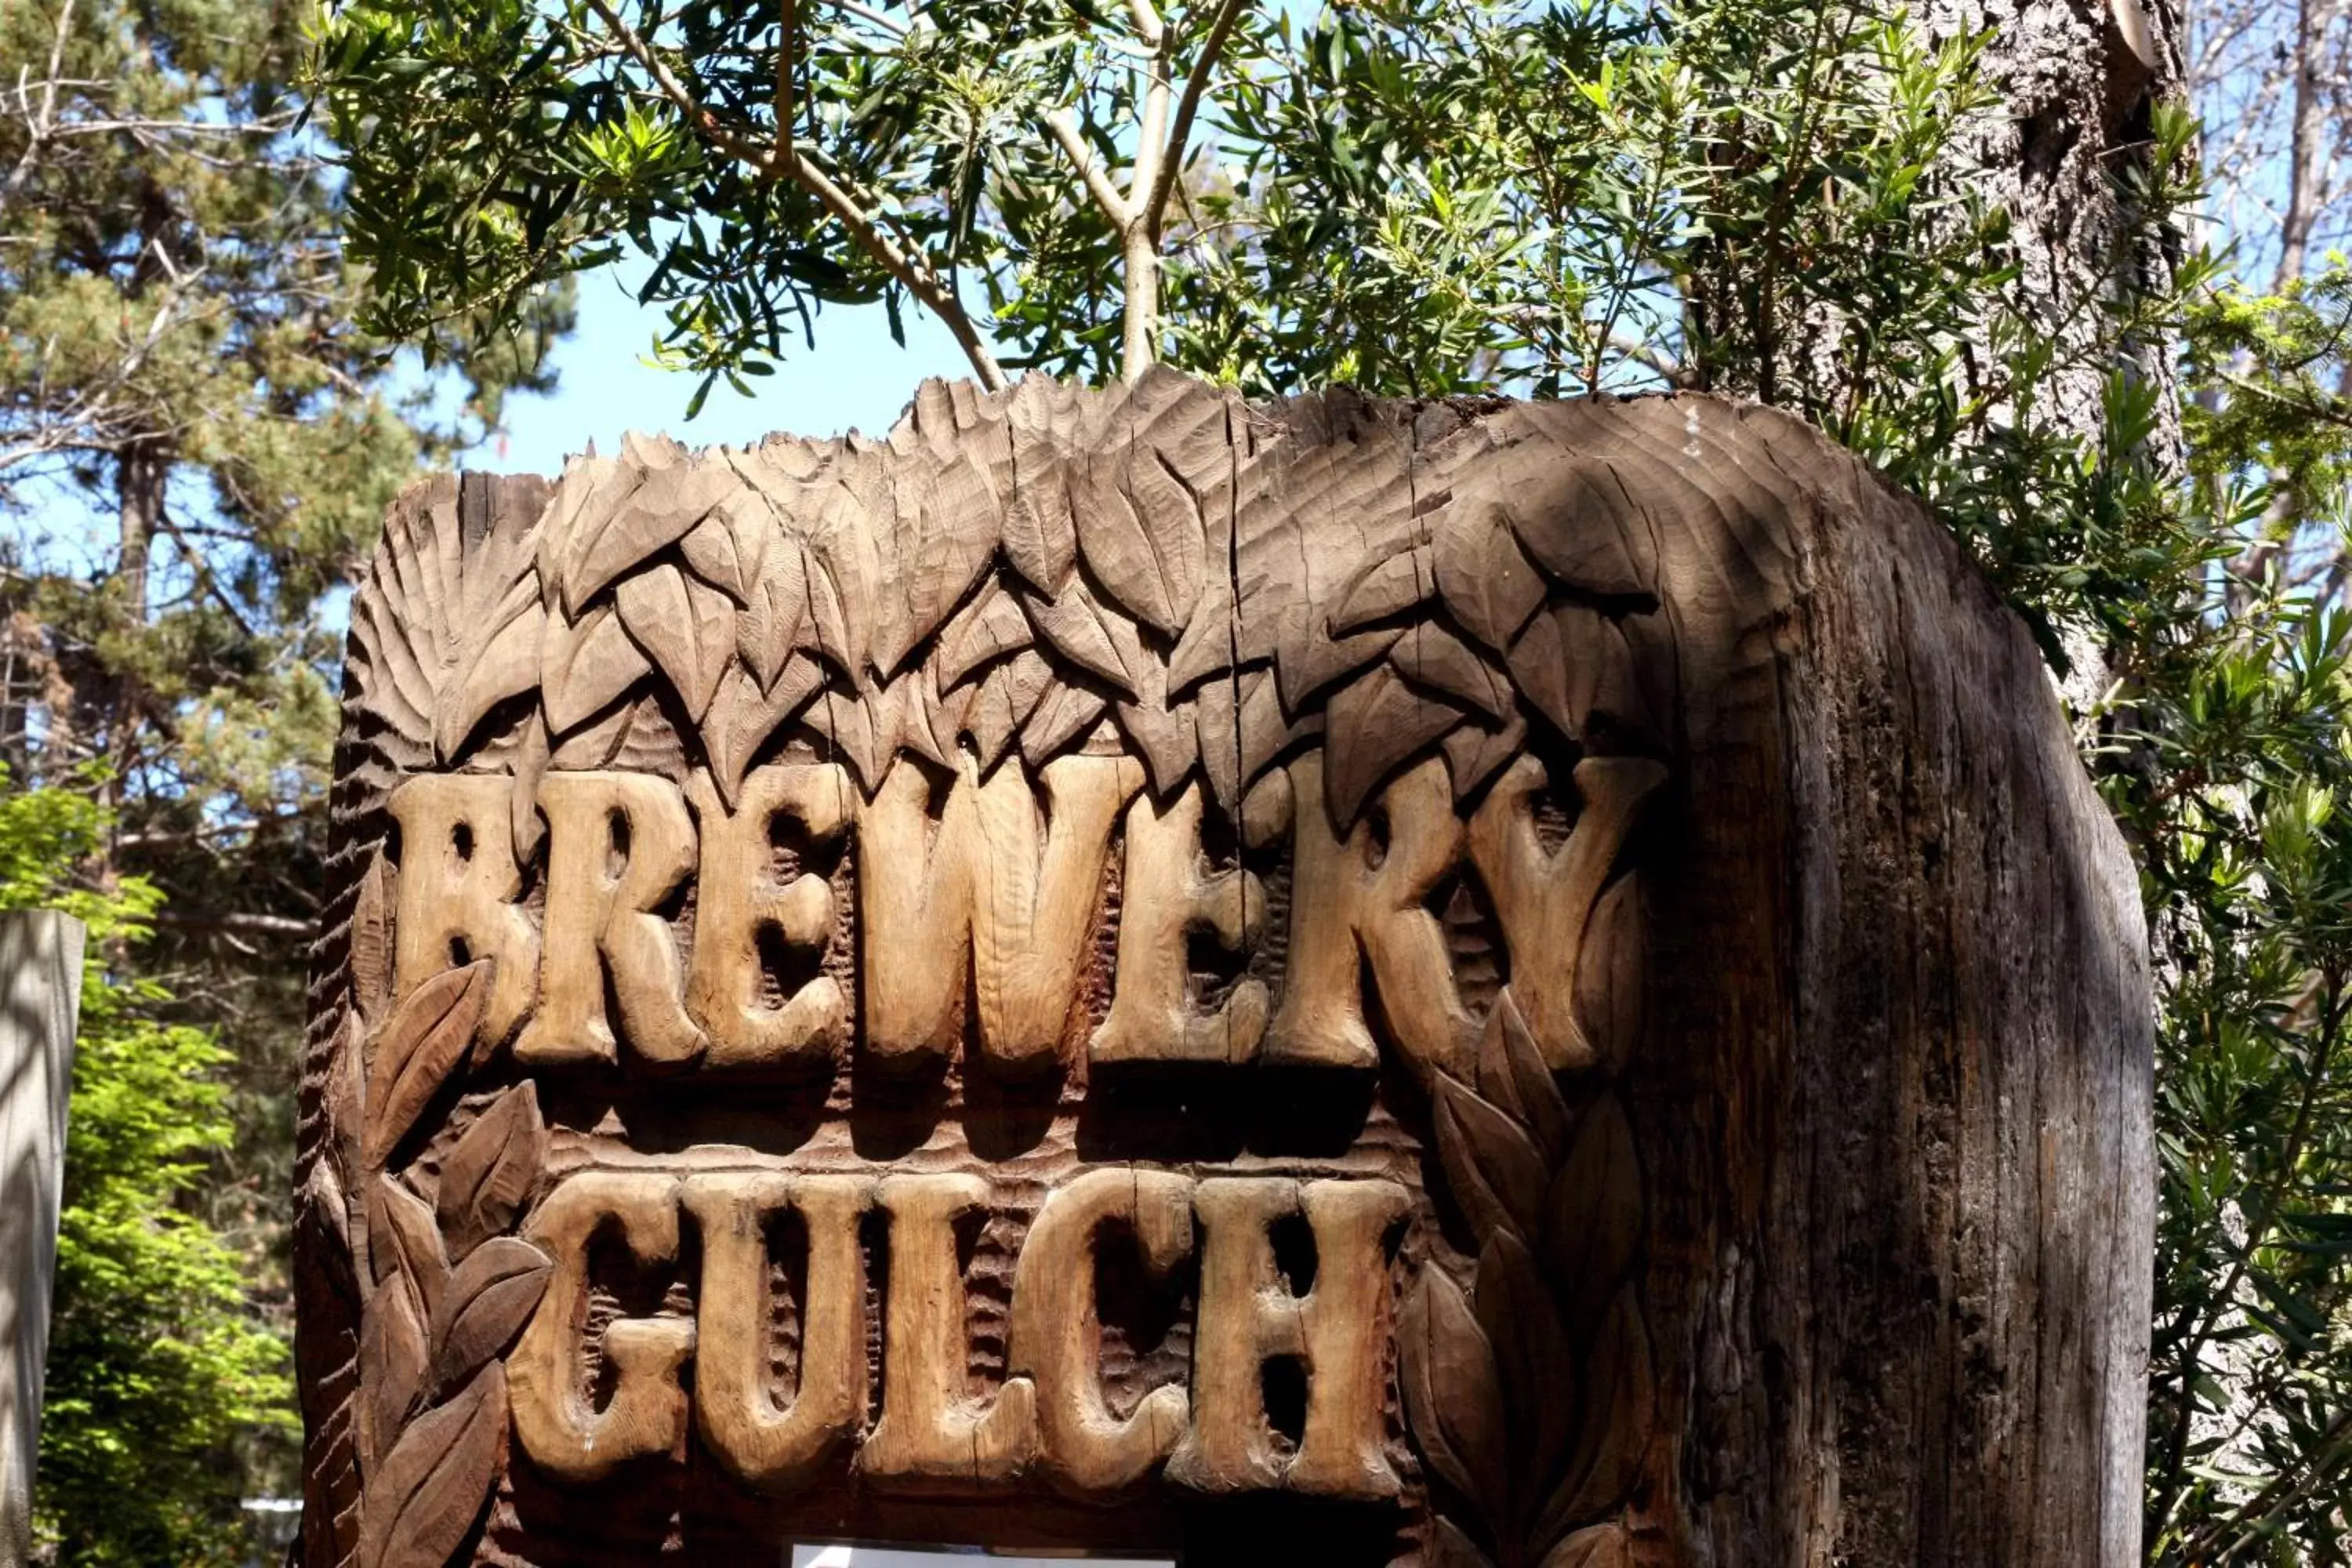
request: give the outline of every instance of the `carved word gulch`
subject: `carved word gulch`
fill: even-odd
[[[970,1173],[859,1175],[590,1170],[564,1180],[536,1212],[526,1234],[556,1259],[556,1275],[509,1364],[516,1434],[531,1460],[559,1480],[593,1483],[630,1460],[681,1455],[689,1431],[744,1485],[774,1495],[803,1488],[853,1442],[856,1468],[878,1486],[904,1490],[1007,1483],[1033,1471],[1075,1495],[1116,1493],[1161,1468],[1175,1482],[1206,1493],[1276,1488],[1330,1499],[1384,1500],[1400,1489],[1382,1441],[1394,1243],[1412,1200],[1389,1181],[1204,1178],[1120,1166],[1094,1168],[1052,1191],[1030,1225],[1014,1269],[1005,1375],[985,1405],[967,1392],[966,1289],[954,1227],[992,1198],[988,1183]],[[1197,1256],[1199,1281],[1190,1384],[1152,1387],[1124,1416],[1113,1414],[1102,1386],[1095,1256],[1098,1237],[1113,1226],[1131,1237],[1154,1281]],[[688,1220],[698,1233],[701,1260],[695,1316],[616,1317],[601,1331],[607,1397],[597,1408],[585,1370],[592,1242],[613,1234],[643,1268],[677,1260]],[[771,1233],[788,1212],[805,1238],[797,1385],[781,1399],[771,1388]],[[860,1226],[877,1211],[887,1233],[879,1414],[868,1426],[868,1284]],[[1305,1422],[1295,1445],[1276,1435],[1265,1409],[1264,1367],[1283,1358],[1306,1373]],[[1276,1226],[1302,1218],[1313,1240],[1313,1286],[1295,1296],[1276,1266]],[[693,1360],[690,1399],[680,1375]]]
[[[496,774],[419,774],[392,796],[402,840],[394,987],[401,995],[456,962],[496,958],[496,983],[479,1028],[487,1043],[520,1028],[515,1058],[529,1068],[635,1058],[667,1066],[783,1065],[836,1060],[852,1033],[851,1000],[832,974],[817,973],[777,1001],[768,995],[763,941],[815,963],[837,934],[833,890],[821,876],[776,877],[771,835],[781,818],[814,845],[855,837],[857,917],[867,932],[858,973],[861,1047],[886,1061],[945,1055],[968,1032],[989,1060],[1015,1068],[1055,1059],[1090,956],[1089,937],[1115,839],[1125,854],[1111,1005],[1088,1046],[1094,1061],[1275,1062],[1362,1068],[1377,1065],[1371,1001],[1408,1062],[1420,1073],[1465,1071],[1474,1026],[1456,990],[1442,926],[1426,900],[1466,855],[1495,904],[1522,1011],[1549,1066],[1568,1071],[1592,1059],[1570,1005],[1580,934],[1634,811],[1664,771],[1643,759],[1589,759],[1576,767],[1579,831],[1548,849],[1534,821],[1546,773],[1533,758],[1516,762],[1465,824],[1437,758],[1403,772],[1343,835],[1323,807],[1322,758],[1310,751],[1263,781],[1243,810],[1242,837],[1253,851],[1287,847],[1292,872],[1286,959],[1277,1002],[1259,980],[1244,980],[1213,1010],[1194,997],[1187,947],[1198,936],[1241,954],[1258,942],[1267,907],[1260,879],[1244,866],[1212,868],[1202,847],[1202,798],[1196,784],[1160,803],[1143,791],[1141,765],[1124,756],[1063,755],[1032,776],[1010,763],[981,779],[970,765],[946,784],[914,762],[898,762],[868,801],[836,764],[775,764],[751,773],[731,811],[698,773],[683,790],[657,775],[613,772],[550,773],[538,785],[535,806],[546,817],[543,920],[520,907],[524,875],[512,848],[513,778]],[[697,901],[690,952],[662,912],[691,879]]]

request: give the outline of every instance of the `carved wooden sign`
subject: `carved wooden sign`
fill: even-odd
[[[1781,1308],[1741,1300],[1775,1226],[1774,1159],[1811,1127],[1792,967],[1810,961],[1790,710],[1842,700],[1852,672],[1780,698],[1816,536],[1893,519],[1910,549],[1942,545],[1920,519],[1801,426],[1724,403],[1406,405],[1334,395],[1266,407],[1162,374],[1119,391],[927,385],[890,438],[696,452],[646,441],[540,480],[433,481],[402,499],[352,615],[331,933],[321,945],[303,1129],[300,1265],[310,1564],[433,1568],[453,1562],[775,1563],[790,1541],[853,1538],[1184,1553],[1189,1561],[1580,1566],[1698,1560],[1777,1528],[1760,1465],[1789,1414],[1743,1369],[1782,1332]],[[2021,688],[2015,630],[1972,601],[1969,633]],[[2002,807],[2086,833],[2082,799],[2009,801]]]

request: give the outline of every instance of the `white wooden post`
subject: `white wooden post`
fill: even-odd
[[[31,1505],[59,1210],[73,1045],[78,1017],[85,931],[81,921],[54,911],[0,911],[0,1568],[23,1568],[31,1552]]]

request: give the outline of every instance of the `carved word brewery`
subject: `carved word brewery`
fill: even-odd
[[[1633,814],[1662,772],[1647,761],[1590,758],[1575,769],[1578,832],[1547,832],[1545,768],[1522,757],[1465,817],[1435,758],[1399,774],[1357,823],[1335,826],[1314,752],[1267,775],[1245,800],[1234,845],[1212,859],[1198,785],[1156,800],[1133,758],[1085,753],[949,780],[902,759],[866,799],[839,765],[791,762],[752,771],[730,802],[698,773],[683,787],[649,773],[548,773],[534,788],[545,832],[531,899],[512,844],[518,783],[507,774],[417,774],[391,797],[401,837],[392,992],[400,997],[453,967],[488,959],[478,1052],[509,1041],[519,1070],[554,1086],[575,1075],[724,1086],[737,1108],[826,1101],[849,1055],[894,1080],[963,1062],[967,1138],[975,1076],[1019,1084],[1117,1064],[1328,1068],[1363,1081],[1383,1053],[1419,1083],[1473,1076],[1479,1038],[1433,897],[1450,879],[1474,875],[1491,909],[1515,1026],[1551,1071],[1594,1066],[1574,1005],[1580,942]],[[553,1259],[552,1277],[506,1364],[519,1447],[544,1475],[578,1485],[698,1442],[742,1485],[773,1496],[807,1487],[853,1449],[856,1473],[881,1489],[992,1488],[1034,1476],[1076,1496],[1108,1496],[1155,1475],[1209,1494],[1278,1489],[1318,1498],[1382,1500],[1402,1489],[1391,1439],[1394,1278],[1419,1198],[1405,1140],[1379,1158],[1155,1168],[1068,1142],[1045,1173],[930,1142],[877,1161],[844,1141],[831,1163],[691,1144],[668,1156],[620,1147],[572,1160],[532,1213],[523,1235]],[[1113,1238],[1150,1292],[1192,1278],[1186,1357],[1151,1381],[1125,1366],[1116,1399],[1106,1377],[1098,1263]],[[995,1322],[992,1387],[972,1377],[971,1226],[1008,1206],[1026,1216]],[[599,1270],[622,1251],[630,1268],[688,1272],[691,1310],[599,1310]],[[797,1386],[776,1388],[773,1295],[796,1275]],[[1206,942],[1236,975],[1206,1001],[1195,953]],[[1269,1411],[1269,1367],[1304,1382],[1294,1410]],[[1253,864],[1287,866],[1278,910]]]

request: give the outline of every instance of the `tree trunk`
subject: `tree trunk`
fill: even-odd
[[[170,464],[167,447],[157,438],[142,437],[126,441],[117,452],[118,560],[116,574],[127,615],[137,624],[144,624],[148,612],[149,571],[153,541],[163,516]]]

